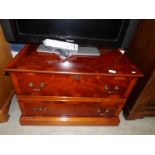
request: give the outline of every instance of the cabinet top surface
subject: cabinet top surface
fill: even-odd
[[[142,76],[142,73],[120,52],[116,49],[100,49],[101,55],[99,56],[72,56],[63,61],[55,54],[41,53],[36,51],[38,45],[27,45],[26,47],[22,49],[16,57],[6,66],[5,70],[8,71],[28,72],[49,73],[59,73],[74,74],[78,73],[83,74],[95,74],[97,75],[102,74],[100,75],[114,76],[118,75],[119,76]],[[110,73],[114,71],[115,72],[116,70],[116,73]]]

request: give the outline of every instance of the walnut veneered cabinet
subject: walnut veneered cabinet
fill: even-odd
[[[119,125],[119,115],[128,97],[138,78],[142,76],[141,72],[123,55],[116,49],[114,50],[100,49],[101,55],[99,56],[71,56],[66,61],[62,61],[56,54],[41,53],[36,51],[37,45],[28,45],[24,48],[23,48],[15,58],[5,69],[10,74],[22,114],[19,122],[23,125]],[[111,73],[110,70],[115,70],[117,73]]]

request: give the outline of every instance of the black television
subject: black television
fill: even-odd
[[[138,20],[120,19],[10,19],[12,20],[6,19],[2,19],[1,22],[5,37],[7,41],[15,43],[41,43],[45,39],[54,39],[64,41],[77,43],[80,46],[105,47],[103,48],[127,48],[131,39],[137,24]]]

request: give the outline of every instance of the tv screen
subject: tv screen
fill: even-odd
[[[26,19],[20,20],[22,19],[18,19],[14,20],[3,20],[2,23],[3,28],[5,33],[6,39],[11,42],[28,43],[40,43],[45,39],[55,39],[69,42],[73,42],[78,44],[81,46],[87,46],[108,47],[121,47],[125,37],[127,30],[129,26],[130,20],[120,19]],[[5,31],[7,30],[8,32]]]

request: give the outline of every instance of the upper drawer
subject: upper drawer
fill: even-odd
[[[128,93],[128,88],[130,84],[130,83],[133,78],[127,77],[112,77],[92,75],[66,74],[56,74],[26,73],[19,73],[15,72],[17,73],[12,73],[11,76],[14,82],[14,87],[17,94],[25,95],[29,95],[50,96],[57,96],[78,97],[97,97],[101,98],[110,97],[127,97]]]

